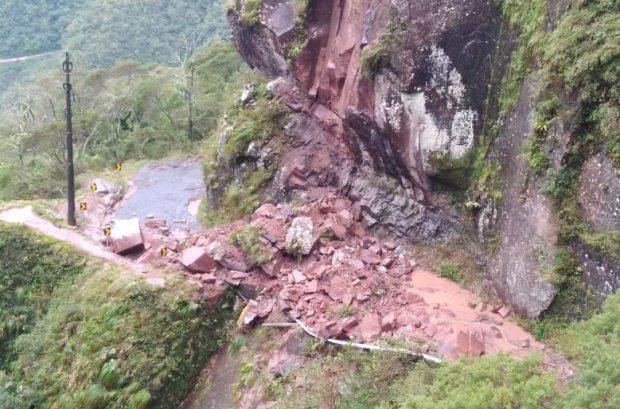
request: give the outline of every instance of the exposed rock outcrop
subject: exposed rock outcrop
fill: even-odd
[[[528,165],[520,155],[524,141],[530,134],[535,121],[534,100],[537,79],[529,77],[525,82],[517,107],[508,114],[502,133],[503,140],[497,143],[492,155],[502,166],[501,174],[503,197],[499,204],[487,203],[488,209],[484,208],[480,215],[496,214],[494,229],[498,248],[491,256],[489,262],[489,274],[497,293],[520,313],[528,317],[537,317],[548,308],[557,293],[557,289],[544,276],[544,272],[551,270],[557,245],[558,225],[552,200],[540,191],[541,179],[535,175],[528,176],[529,170]],[[482,216],[479,222],[484,223]]]
[[[494,47],[499,21],[495,9],[485,1],[456,2],[448,0],[431,2],[345,1],[322,0],[311,2],[303,22],[289,11],[290,1],[282,0],[263,3],[260,9],[260,22],[247,26],[241,22],[242,5],[228,12],[233,30],[233,41],[248,64],[274,77],[287,77],[278,81],[289,86],[272,87],[288,106],[299,113],[286,129],[295,129],[295,122],[303,121],[303,134],[312,135],[311,128],[323,128],[340,147],[340,154],[329,158],[332,164],[353,157],[356,162],[336,178],[323,178],[323,185],[350,186],[351,197],[361,200],[366,221],[414,241],[450,240],[462,231],[462,223],[432,195],[428,176],[444,176],[462,167],[475,142],[475,130],[479,129],[482,106],[486,93],[485,81],[490,71],[490,61],[486,58]],[[366,51],[382,47],[389,48],[389,62],[371,73],[362,62]],[[306,38],[294,63],[287,61],[283,56],[293,40]],[[365,189],[376,177],[388,180],[398,187],[388,192],[384,189]],[[304,187],[304,179],[295,174],[293,185]],[[306,157],[312,159],[317,150]],[[384,220],[389,213],[392,220]]]

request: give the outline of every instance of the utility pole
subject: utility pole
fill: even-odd
[[[69,53],[67,52],[62,66],[66,77],[65,82],[63,85],[66,95],[66,134],[67,164],[67,186],[68,190],[67,194],[68,198],[67,223],[71,226],[76,226],[75,211],[75,197],[74,174],[73,151],[72,113],[71,105],[72,87],[70,80],[70,74],[73,68],[73,65],[69,58]]]

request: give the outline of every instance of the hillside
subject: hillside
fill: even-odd
[[[4,10],[25,26],[3,39],[5,49],[20,47],[42,55],[0,66],[14,80],[0,96],[0,221],[0,268],[0,405],[18,409],[147,409],[284,409],[545,408],[614,409],[620,406],[620,318],[620,91],[620,3],[612,0],[236,0],[223,6],[220,2],[87,0],[81,3],[41,2],[41,14],[20,3],[7,3]],[[55,58],[54,47],[70,48],[76,68],[72,74],[77,226],[66,226],[65,123],[61,73],[43,71]]]

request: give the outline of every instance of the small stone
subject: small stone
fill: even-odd
[[[362,320],[359,325],[362,338],[366,341],[374,341],[380,338],[382,332],[381,329],[381,322],[380,317],[376,314],[367,314]]]
[[[396,246],[393,242],[387,241],[385,242],[383,242],[382,245],[383,248],[389,251],[394,251],[396,247]]]
[[[393,331],[396,327],[396,317],[395,312],[391,311],[381,319],[381,330],[384,331]]]
[[[362,260],[354,259],[353,259],[346,260],[346,263],[355,270],[360,270],[364,268],[365,266],[364,262]]]
[[[208,254],[206,250],[200,247],[191,247],[186,249],[182,252],[180,260],[181,264],[191,272],[200,273],[208,273],[215,268],[216,264],[212,257]]]
[[[306,285],[306,293],[316,293],[318,290],[318,281],[316,280],[310,280]]]
[[[344,332],[349,333],[358,326],[359,320],[355,317],[347,317],[342,323],[342,327]]]
[[[511,314],[511,309],[507,307],[504,306],[498,310],[497,313],[497,314],[501,316],[499,317],[506,318]]]
[[[201,277],[202,282],[209,284],[212,284],[216,282],[216,278],[214,274],[204,273],[206,274],[202,274]]]
[[[296,270],[296,269],[292,271],[292,275],[294,283],[298,284],[299,283],[305,282],[307,279],[303,273],[299,270]]]

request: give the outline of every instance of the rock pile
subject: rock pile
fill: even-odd
[[[522,353],[541,348],[528,334],[506,319],[510,312],[509,308],[481,303],[470,293],[454,283],[418,269],[414,260],[403,247],[370,235],[361,221],[359,210],[348,200],[333,194],[327,194],[309,204],[295,208],[285,205],[265,204],[244,220],[197,235],[161,232],[161,226],[145,227],[146,254],[150,251],[160,256],[158,248],[167,247],[166,261],[182,264],[189,280],[211,299],[216,300],[230,284],[249,300],[237,324],[244,330],[262,321],[282,322],[288,317],[301,320],[322,337],[372,342],[384,337],[400,337],[419,342],[425,351],[435,351],[452,360],[463,354],[480,355],[502,350]],[[260,265],[250,261],[251,257],[232,244],[230,237],[233,232],[247,228],[258,229],[259,234],[253,251],[260,251],[268,261]]]

